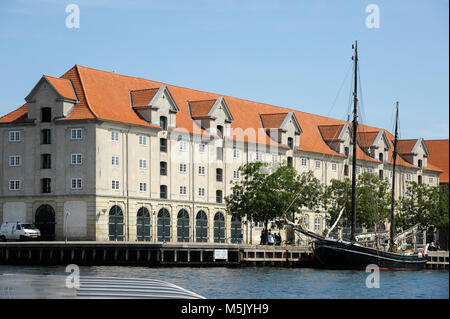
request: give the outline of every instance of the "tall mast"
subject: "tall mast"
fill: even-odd
[[[353,96],[354,94],[353,123],[353,142],[352,165],[352,187],[351,210],[351,230],[350,239],[353,243],[356,239],[355,237],[356,221],[356,160],[357,128],[358,123],[357,120],[357,104],[358,100],[357,95],[357,80],[358,60],[357,41],[355,41],[355,45],[351,47],[353,47],[355,51],[355,55],[353,56],[354,64],[354,89]]]
[[[394,206],[395,184],[395,176],[396,162],[397,154],[398,132],[398,107],[399,103],[397,100],[396,107],[396,113],[395,134],[394,141],[393,162],[393,175],[392,179],[391,200],[391,205],[390,226],[390,249],[393,250],[394,248],[395,225],[394,216]]]

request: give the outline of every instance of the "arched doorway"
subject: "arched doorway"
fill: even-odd
[[[202,210],[197,213],[196,220],[196,241],[199,242],[207,242],[208,236],[207,221],[207,217],[206,213]]]
[[[217,212],[214,217],[214,242],[217,243],[225,243],[225,220],[224,216],[221,212]]]
[[[189,242],[189,214],[186,209],[182,209],[178,212],[177,221],[177,241],[180,242]]]
[[[40,230],[41,234],[41,240],[55,240],[55,212],[52,206],[46,204],[41,206],[36,210],[35,217],[35,226]]]
[[[157,235],[158,241],[165,242],[170,242],[170,215],[169,211],[165,208],[163,208],[159,210],[157,217]]]
[[[241,217],[233,216],[232,215],[231,222],[231,243],[242,243],[242,226]]]
[[[137,215],[137,230],[136,228],[137,234],[137,240],[140,241],[150,241],[150,232],[151,228],[150,221],[150,215],[148,209],[144,207],[142,207],[138,210]]]
[[[109,240],[112,241],[123,241],[123,227],[124,229],[123,214],[122,209],[117,205],[115,205],[110,209],[109,214]]]

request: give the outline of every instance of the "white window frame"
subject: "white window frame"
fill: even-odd
[[[183,140],[180,140],[179,143],[179,150],[182,152],[186,152],[187,150],[187,142]]]
[[[147,160],[145,159],[139,159],[139,168],[141,169],[145,169],[143,170],[147,169]]]
[[[320,231],[321,229],[321,219],[320,217],[316,217],[314,220],[314,230],[316,231]]]
[[[180,186],[180,195],[187,195],[187,187],[185,186]]]
[[[331,166],[332,171],[337,171],[337,163],[333,162],[332,161]]]
[[[20,185],[21,187],[20,183],[21,184],[20,180],[9,180],[9,190],[12,191],[20,191]],[[14,187],[11,187],[12,186]]]
[[[199,170],[198,171],[199,175],[204,176],[205,174],[205,170],[206,172],[205,166],[199,166]]]
[[[240,171],[238,170],[234,170],[233,173],[233,179],[238,180],[240,177]]]
[[[82,140],[83,138],[83,129],[81,128],[72,128],[71,131],[71,140]]]
[[[256,152],[256,161],[262,161],[260,162],[264,161],[264,154],[261,152]]]
[[[240,150],[236,148],[234,148],[233,151],[233,158],[236,159],[240,158]]]
[[[75,154],[71,154],[71,165],[81,165],[82,163],[82,154],[80,153],[73,153]]]
[[[13,155],[9,156],[9,166],[12,167],[16,167],[21,166],[21,156],[19,155]]]
[[[406,173],[406,179],[407,181],[411,181],[412,179],[412,174],[410,173]]]
[[[143,182],[140,182],[139,185],[140,192],[146,192],[147,190],[147,183]]]
[[[356,174],[360,174],[361,170],[361,168],[358,164],[356,167]]]
[[[119,166],[120,160],[119,161],[119,156],[112,156],[112,166]]]
[[[319,160],[315,160],[315,169],[320,169],[321,167],[321,161]]]
[[[429,184],[434,184],[434,177],[430,176],[429,179]]]
[[[278,162],[278,154],[274,153],[272,153],[272,162],[274,163]]]
[[[204,197],[205,195],[205,188],[201,187],[199,188],[198,189],[198,196],[200,197]]]
[[[9,131],[8,137],[8,141],[11,142],[20,142],[21,140],[21,131]]]
[[[367,169],[368,174],[369,173],[373,173],[373,168],[369,167]]]
[[[307,159],[305,158],[301,158],[301,163],[302,167],[307,167]]]
[[[206,147],[207,146],[203,143],[199,144],[199,152],[201,153],[205,153]]]
[[[120,190],[120,184],[119,180],[112,180],[112,190]]]
[[[185,163],[180,163],[180,173],[185,174],[187,171],[187,164]]]
[[[139,145],[143,146],[147,146],[147,136],[143,135],[139,135],[138,137],[138,141]]]
[[[115,130],[112,130],[111,133],[111,141],[115,142],[119,142],[119,131]]]
[[[71,181],[71,189],[74,190],[81,190],[83,185],[82,180],[82,178],[72,178]],[[75,183],[75,188],[74,185],[74,181]]]

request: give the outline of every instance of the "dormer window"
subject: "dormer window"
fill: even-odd
[[[222,138],[223,136],[223,126],[219,125],[217,127],[217,135]]]
[[[167,130],[167,118],[168,117],[162,116],[160,118],[160,125],[163,130]]]
[[[41,122],[51,122],[51,108],[47,107],[41,109]]]
[[[418,161],[418,167],[422,167],[422,161],[420,158]]]
[[[294,142],[292,137],[288,137],[288,141],[287,139],[288,143],[288,147],[291,149],[293,149],[293,146]]]
[[[348,156],[349,154],[349,148],[347,147],[345,147],[344,152],[345,156]]]
[[[383,162],[383,158],[384,154],[383,153],[379,153],[379,161],[382,162]]]

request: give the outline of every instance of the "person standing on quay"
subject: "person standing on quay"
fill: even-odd
[[[265,245],[266,241],[266,231],[264,227],[261,231],[260,240],[260,245]]]

